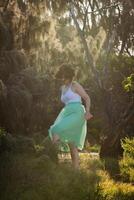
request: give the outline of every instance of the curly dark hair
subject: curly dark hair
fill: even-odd
[[[72,80],[75,75],[75,70],[73,69],[71,64],[62,64],[59,68],[59,69],[56,74],[56,76],[55,74],[56,79],[60,79],[64,78],[67,79]]]

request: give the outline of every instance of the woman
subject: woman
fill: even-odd
[[[79,168],[79,158],[78,149],[81,150],[83,149],[86,135],[87,127],[87,120],[91,119],[93,117],[91,113],[90,112],[90,99],[88,95],[85,91],[83,87],[77,82],[73,80],[75,73],[71,66],[67,64],[63,64],[59,69],[59,70],[56,75],[57,79],[62,81],[61,92],[61,100],[65,105],[63,109],[62,109],[54,123],[50,128],[49,131],[49,135],[53,143],[53,144],[57,144],[60,141],[68,144],[70,149],[71,156],[72,162],[74,168]],[[82,98],[85,102],[86,106],[82,105]]]

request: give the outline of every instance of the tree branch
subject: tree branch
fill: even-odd
[[[3,9],[3,13],[4,12],[6,11],[10,0],[7,0]]]
[[[113,48],[114,43],[116,35],[117,34],[115,30],[113,30],[113,31],[110,38],[108,38],[108,42],[107,47],[105,51],[105,52],[107,55],[105,58],[104,62],[103,65],[104,63],[103,71],[102,72],[104,76],[106,75],[106,71],[108,67],[109,58],[108,60],[108,58],[112,48]]]
[[[95,78],[95,80],[97,84],[99,87],[100,88],[102,88],[101,80],[99,78],[99,73],[95,67],[95,62],[94,64],[93,58],[88,47],[86,40],[81,29],[80,28],[80,27],[74,13],[74,9],[73,4],[70,4],[70,7],[69,7],[71,15],[73,19],[77,29],[78,33],[79,34],[83,44],[87,60],[87,62],[90,66]]]
[[[87,17],[89,5],[88,6],[86,9],[83,22],[83,28],[82,30],[83,32],[86,26]]]
[[[119,6],[119,3],[113,5],[100,8],[98,8],[98,9],[93,11],[93,9],[90,13],[89,11],[88,14],[91,14],[99,11],[108,9]]]

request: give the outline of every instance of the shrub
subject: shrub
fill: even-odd
[[[100,152],[100,145],[96,144],[92,145],[89,144],[87,140],[85,147],[85,150],[89,152],[93,152],[98,153]]]
[[[120,162],[120,168],[121,174],[123,181],[125,181],[134,183],[134,138],[131,139],[126,137],[124,140],[122,140],[121,144],[124,150],[123,157],[123,158]]]
[[[33,152],[35,151],[34,144],[34,140],[32,138],[20,135],[16,136],[11,135],[11,134],[6,132],[5,129],[1,128],[0,129],[0,153],[7,152],[13,152],[17,153],[22,152]]]
[[[109,178],[109,176],[105,173],[103,171],[101,175],[102,179],[99,184],[97,188],[96,195],[96,200],[133,200],[134,196],[134,186],[130,184],[126,183],[116,182]]]
[[[113,178],[115,180],[119,180],[120,178],[120,171],[119,160],[116,158],[114,158],[108,157],[103,160],[104,161],[105,169],[109,174],[111,178]]]
[[[90,199],[94,200],[93,196],[95,189],[95,181],[94,175],[95,176],[92,172],[88,175],[83,171],[75,170],[71,167],[64,165],[65,164],[58,165],[53,162],[45,155],[36,156],[34,155],[24,153],[22,154],[11,155],[10,167],[6,168],[6,172],[4,174],[8,174],[8,176],[1,178],[3,184],[3,190],[0,191],[0,199],[5,200],[23,199],[24,200],[45,200],[43,199],[52,200],[58,199],[61,200],[82,200]],[[5,170],[3,167],[3,171]]]

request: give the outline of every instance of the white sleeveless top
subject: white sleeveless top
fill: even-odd
[[[75,92],[71,89],[71,85],[70,85],[67,90],[63,93],[62,91],[61,96],[61,101],[66,105],[71,102],[83,102],[81,100],[81,96]]]

